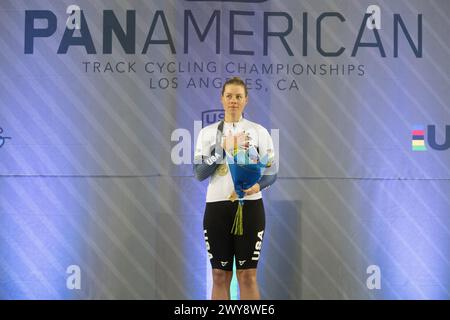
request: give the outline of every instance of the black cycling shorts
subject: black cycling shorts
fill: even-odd
[[[230,202],[232,201],[207,202],[206,205],[203,224],[204,228],[204,234],[208,256],[210,260],[212,268],[231,271],[233,267],[233,257],[236,257],[236,269],[243,269],[256,268],[260,255],[265,226],[265,213],[262,199],[256,200],[245,200],[243,208],[243,236],[232,235],[231,231],[239,201]]]

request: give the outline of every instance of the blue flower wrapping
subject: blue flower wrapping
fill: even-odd
[[[257,159],[247,150],[240,150],[235,152],[233,156],[227,155],[227,161],[233,182],[235,191],[239,199],[239,203],[231,233],[238,235],[243,235],[243,222],[242,218],[245,190],[251,187],[259,181],[263,173],[263,169],[271,165],[267,163],[267,156],[263,159]]]

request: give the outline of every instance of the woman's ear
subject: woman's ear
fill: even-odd
[[[243,111],[245,109],[249,101],[248,97],[249,96],[245,97],[245,101]]]

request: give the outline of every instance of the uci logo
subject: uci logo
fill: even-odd
[[[427,149],[425,142],[425,131],[427,136],[427,144],[430,148],[435,150],[444,151],[450,149],[450,125],[445,125],[445,138],[443,144],[438,144],[436,140],[436,125],[428,125],[426,131],[423,126],[414,126],[414,128],[412,131],[412,151],[426,151]]]

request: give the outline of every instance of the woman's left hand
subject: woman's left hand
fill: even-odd
[[[244,191],[246,195],[251,195],[259,192],[260,190],[260,185],[257,183],[255,184],[251,187],[245,190],[242,191]]]

